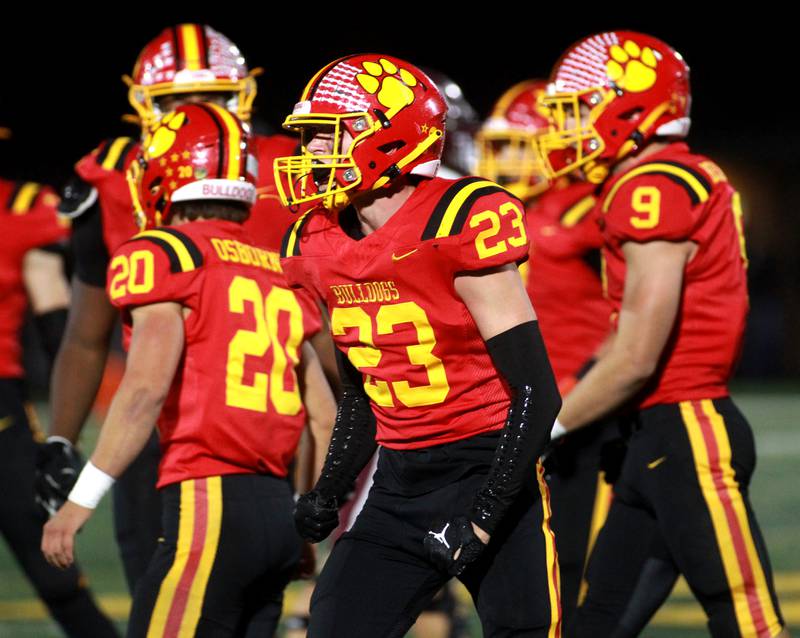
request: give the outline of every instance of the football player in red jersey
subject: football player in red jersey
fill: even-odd
[[[526,204],[526,218],[531,244],[529,261],[519,268],[529,295],[536,309],[543,337],[562,396],[567,394],[579,376],[591,366],[595,354],[608,335],[610,308],[603,296],[600,278],[600,250],[602,239],[593,212],[595,185],[566,176],[549,182],[537,145],[536,138],[548,130],[549,122],[540,101],[547,84],[545,80],[529,80],[514,85],[501,96],[477,136],[479,153],[478,173],[506,187]],[[602,450],[621,449],[620,433],[614,420],[608,419],[569,437],[551,450],[545,467],[553,505],[552,525],[558,541],[563,622],[568,626],[578,600],[587,554],[608,510],[614,469],[601,462]]]
[[[283,589],[300,558],[300,543],[292,524],[292,491],[286,476],[306,419],[305,403],[313,432],[324,437],[326,423],[332,427],[335,405],[315,353],[305,339],[320,326],[315,314],[306,314],[295,294],[286,287],[278,259],[254,242],[243,224],[257,195],[247,132],[239,120],[219,105],[199,103],[180,107],[163,117],[143,142],[143,150],[129,171],[137,214],[148,229],[119,246],[109,265],[107,290],[112,303],[122,311],[130,348],[125,374],[111,406],[95,450],[62,509],[45,527],[41,549],[52,563],[61,567],[72,563],[74,534],[88,519],[101,496],[145,446],[157,418],[162,451],[158,482],[163,498],[164,539],[136,589],[128,636],[224,636],[247,630],[254,635],[272,636],[280,613]]]
[[[692,153],[683,141],[689,129],[689,69],[679,54],[655,37],[620,30],[585,38],[567,50],[554,69],[551,87],[542,103],[549,108],[553,129],[539,141],[550,176],[557,177],[578,169],[589,182],[601,185],[598,197],[607,293],[613,307],[616,331],[612,344],[566,398],[553,434],[581,427],[625,405],[635,410],[636,421],[607,522],[598,538],[587,572],[588,594],[576,616],[575,636],[611,635],[621,607],[632,590],[654,537],[664,539],[669,555],[705,609],[712,636],[788,636],[779,611],[766,549],[746,492],[756,463],[751,428],[728,396],[728,382],[739,354],[748,306],[740,198],[720,168],[708,158]]]
[[[100,384],[117,313],[105,295],[106,273],[110,255],[138,230],[130,213],[132,205],[124,174],[136,155],[139,143],[130,137],[108,140],[76,164],[76,177],[67,189],[60,209],[72,218],[76,276],[73,283],[73,299],[68,326],[52,377],[51,418],[48,461],[41,469],[42,474],[56,479],[83,427]],[[159,114],[180,103],[202,99],[216,101],[246,121],[255,95],[255,72],[249,71],[238,48],[225,36],[205,24],[181,24],[166,29],[143,48],[128,79],[130,101],[144,126],[158,119]],[[114,527],[131,593],[155,550],[161,526],[157,493],[154,489],[159,453],[155,435],[143,453],[114,486]],[[280,205],[269,168],[274,157],[293,151],[297,142],[285,135],[253,136],[253,153],[263,168],[257,181],[258,199],[246,224],[258,245],[278,255],[282,235],[294,217]],[[316,312],[313,302],[301,296],[304,312]]]
[[[41,512],[30,497],[34,491],[34,470],[41,434],[29,418],[24,401],[21,331],[26,308],[29,304],[46,354],[52,358],[55,354],[64,328],[70,294],[62,269],[62,258],[47,248],[66,239],[69,228],[55,215],[58,198],[51,189],[35,183],[0,180],[0,297],[4,301],[0,306],[0,484],[4,486],[0,507],[0,532],[38,594],[67,636],[78,638],[84,636],[114,637],[118,635],[112,624],[97,607],[78,568],[74,566],[63,572],[48,565],[41,554],[38,541],[42,522]]]
[[[440,71],[427,67],[421,67],[422,71],[432,80],[445,100],[447,107],[445,126],[447,130],[437,176],[453,179],[471,174],[475,164],[475,145],[474,136],[480,125],[476,111],[467,100],[460,86],[451,78]],[[432,638],[446,638],[459,632],[463,621],[458,612],[456,597],[452,583],[448,583],[433,598],[417,619],[413,628],[414,634]],[[339,511],[340,525],[331,536],[334,541],[352,526],[366,499],[372,484],[372,480],[377,464],[378,456],[377,451],[358,478],[352,495]]]
[[[291,283],[308,288],[328,306],[342,373],[343,393],[325,468],[313,490],[299,498],[294,517],[302,536],[317,542],[338,525],[337,509],[377,442],[381,447],[373,487],[353,527],[337,542],[320,576],[312,600],[309,636],[402,636],[427,602],[450,577],[457,575],[472,593],[486,635],[556,636],[560,634],[557,557],[549,522],[547,488],[536,460],[548,436],[547,418],[558,411],[560,399],[533,311],[515,266],[528,255],[522,203],[501,187],[475,176],[451,181],[435,177],[441,154],[446,105],[435,85],[416,67],[390,56],[367,54],[344,57],[326,66],[312,78],[284,126],[302,132],[301,154],[275,160],[278,188],[286,203],[320,202],[294,225],[283,241],[284,266]]]

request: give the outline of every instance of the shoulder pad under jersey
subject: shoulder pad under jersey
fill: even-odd
[[[83,214],[97,202],[98,195],[97,189],[82,179],[77,175],[73,175],[63,188],[58,209],[58,213],[70,219],[75,219]]]

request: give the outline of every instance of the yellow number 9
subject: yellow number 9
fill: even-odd
[[[631,205],[636,212],[644,214],[644,217],[634,216],[630,218],[631,225],[637,229],[651,229],[656,227],[660,220],[660,193],[659,189],[653,186],[640,186],[633,191]]]

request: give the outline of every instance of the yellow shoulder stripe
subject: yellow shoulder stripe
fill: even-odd
[[[561,219],[561,223],[563,227],[571,228],[577,225],[593,208],[596,202],[596,198],[592,195],[588,195],[580,200],[565,212]]]
[[[106,154],[101,163],[102,168],[109,170],[114,169],[123,151],[131,140],[130,138],[122,137],[114,140],[110,145]]]
[[[470,195],[481,188],[492,187],[498,188],[496,184],[488,180],[481,180],[470,182],[457,192],[445,210],[435,236],[437,238],[446,237],[451,234],[456,217],[464,203]]]
[[[283,257],[288,257],[295,256],[295,251],[298,240],[298,236],[307,217],[313,209],[309,209],[294,223],[286,237],[284,243],[282,254]]]
[[[698,202],[704,202],[708,200],[711,190],[694,174],[685,168],[672,163],[660,162],[653,162],[636,167],[624,175],[612,188],[604,200],[601,212],[606,213],[609,209],[612,201],[620,188],[631,179],[644,174],[660,174],[677,179]]]
[[[159,240],[169,245],[175,253],[182,272],[188,272],[196,269],[195,261],[186,245],[179,239],[175,236],[162,230],[149,230],[137,234],[133,239],[145,239],[149,238]]]
[[[28,182],[19,188],[10,208],[13,215],[21,215],[27,213],[30,209],[36,197],[41,189],[41,185],[34,182]]]

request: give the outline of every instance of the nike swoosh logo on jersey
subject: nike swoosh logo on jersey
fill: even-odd
[[[393,253],[392,255],[392,259],[394,262],[399,261],[413,254],[419,250],[420,249],[416,248],[408,252],[398,256]]]
[[[663,456],[647,464],[647,468],[651,470],[655,468],[661,464],[665,461],[667,457]]]

